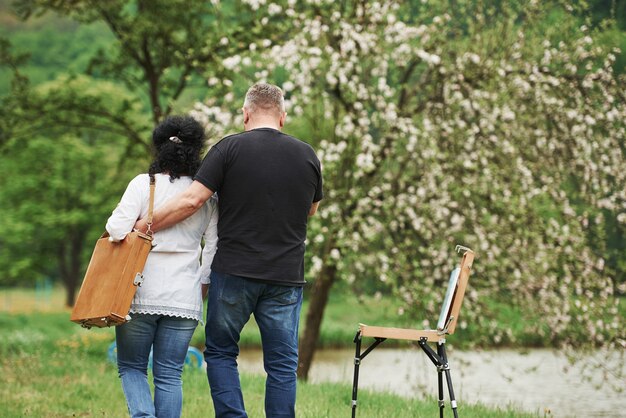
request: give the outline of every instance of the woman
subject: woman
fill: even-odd
[[[216,249],[217,237],[217,199],[209,199],[202,209],[181,223],[154,234],[152,248],[143,271],[144,279],[142,286],[138,288],[130,309],[131,320],[116,328],[118,368],[130,415],[145,417],[179,417],[182,409],[182,371],[190,340],[202,315],[201,283],[208,283],[211,262]],[[145,217],[148,211],[150,174],[155,176],[156,186],[154,197],[154,208],[158,207],[187,188],[200,164],[205,131],[196,120],[187,116],[171,116],[157,126],[153,133],[153,142],[157,155],[147,174],[138,175],[129,184],[119,204],[107,222],[106,228],[112,240],[122,240],[132,229],[137,219]],[[151,349],[153,349],[154,401],[151,396],[147,375],[148,362]],[[202,237],[205,241],[202,269],[199,264]]]

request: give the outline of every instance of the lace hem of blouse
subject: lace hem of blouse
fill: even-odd
[[[188,309],[168,306],[160,305],[131,304],[130,313],[147,314],[160,315],[184,318],[187,319],[192,319],[202,321],[202,310]]]

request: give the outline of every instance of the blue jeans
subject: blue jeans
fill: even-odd
[[[182,371],[189,344],[197,324],[196,320],[159,315],[133,314],[132,320],[116,328],[117,358],[119,374],[131,417],[157,417],[161,418],[180,417],[182,406]],[[154,398],[153,402],[147,377],[148,360],[151,348],[153,352]]]
[[[265,412],[267,418],[295,417],[296,383],[296,374],[298,363],[298,334],[299,318],[302,301],[302,288],[269,284],[236,276],[212,271],[207,308],[205,360],[207,364],[207,374],[215,410],[216,417],[221,418],[247,417],[242,394],[236,360],[239,353],[238,343],[241,331],[253,313],[261,334],[265,369],[267,375],[265,397]]]

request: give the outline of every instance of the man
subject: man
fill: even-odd
[[[246,417],[236,361],[239,351],[238,343],[242,329],[253,313],[260,330],[264,356],[264,366],[267,373],[265,408],[267,417],[295,417],[296,375],[298,360],[298,329],[304,281],[304,257],[307,219],[316,212],[323,195],[320,163],[310,145],[281,132],[286,116],[282,91],[274,85],[261,83],[253,86],[247,92],[243,108],[244,132],[226,137],[211,148],[189,188],[176,199],[155,212],[153,230],[167,228],[191,215],[214,193],[219,194],[218,249],[213,262],[207,312],[205,361],[216,417]],[[141,230],[147,229],[143,220],[136,225]]]

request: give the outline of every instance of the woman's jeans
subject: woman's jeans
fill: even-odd
[[[236,360],[239,353],[238,343],[241,331],[253,313],[260,331],[264,358],[264,367],[267,374],[265,398],[265,412],[267,418],[295,417],[296,383],[296,374],[298,362],[298,332],[299,318],[302,301],[302,287],[296,287],[275,285],[212,271],[207,308],[205,360],[207,364],[207,371],[216,417],[221,418],[247,417],[241,390]]]
[[[160,315],[132,314],[132,320],[116,328],[117,358],[119,374],[131,417],[156,417],[161,418],[180,417],[182,406],[182,371],[190,340],[199,321],[194,320]],[[153,350],[154,401],[153,402],[147,377],[148,362],[151,349]]]

